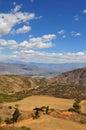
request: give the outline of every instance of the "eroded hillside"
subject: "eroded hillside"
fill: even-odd
[[[27,96],[35,94],[36,95],[47,95],[56,97],[71,98],[76,98],[76,96],[82,95],[80,96],[84,99],[86,99],[86,68],[81,68],[83,69],[79,69],[72,71],[64,73],[58,76],[45,78],[32,78],[20,76],[0,76],[0,94],[15,95],[16,98],[20,99]]]

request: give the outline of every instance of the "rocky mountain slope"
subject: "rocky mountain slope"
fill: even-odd
[[[37,94],[35,95],[48,95],[56,97],[70,98],[74,98],[79,95],[81,95],[85,100],[86,98],[86,68],[81,68],[83,69],[78,69],[76,70],[63,73],[63,74],[52,77],[44,78],[32,78],[20,76],[15,76],[9,75],[11,76],[5,76],[7,75],[0,76],[0,94],[13,94],[17,93],[19,97],[19,95],[24,95],[23,97],[27,95],[28,97],[29,93],[31,95]]]
[[[50,95],[50,96],[59,97],[71,98],[75,98],[77,96],[82,95],[82,98],[83,96],[86,100],[86,68],[82,68],[78,69],[71,71],[63,73],[63,74],[52,77],[50,77],[46,78],[44,82],[46,82],[46,84],[37,91],[37,94]]]
[[[81,68],[79,69],[75,69],[77,70],[70,71],[63,73],[62,74],[51,78],[48,78],[46,79],[50,81],[48,82],[56,82],[62,84],[72,84],[82,86],[86,86],[86,68]]]

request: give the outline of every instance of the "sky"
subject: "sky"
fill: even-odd
[[[18,62],[24,62],[31,63],[29,62],[48,63],[86,63],[86,0],[0,0],[0,62],[11,62],[9,61]]]

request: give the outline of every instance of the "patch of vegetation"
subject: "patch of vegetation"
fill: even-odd
[[[0,130],[31,130],[31,128],[26,128],[28,127],[23,126],[19,128],[20,127],[11,127],[5,126],[7,127],[0,127]]]
[[[13,114],[12,117],[13,115],[12,120],[13,122],[17,122],[18,119],[20,115],[19,109],[17,107]]]
[[[6,118],[5,121],[6,124],[11,124],[17,122],[20,115],[19,109],[17,107],[12,115],[12,118]]]
[[[86,124],[86,119],[81,119],[80,122],[82,124]]]
[[[80,110],[81,106],[79,104],[81,100],[82,99],[77,98],[74,103],[72,108],[69,108],[68,111],[74,112],[72,111],[79,113],[80,113]]]

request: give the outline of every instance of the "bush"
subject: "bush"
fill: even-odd
[[[68,109],[68,111],[80,113],[80,110],[81,106],[79,105],[80,101],[79,99],[76,99],[73,105],[73,107]]]
[[[6,124],[10,124],[14,122],[9,118],[6,118],[5,121]]]
[[[78,101],[75,101],[73,105],[73,107],[76,113],[77,111],[79,114],[80,110],[81,106],[80,106]]]
[[[74,112],[76,110],[73,108],[69,108],[68,111],[70,112]]]
[[[26,130],[30,130],[32,129],[25,127],[27,126],[22,126],[21,129]]]
[[[20,115],[19,109],[17,107],[13,114],[12,120],[13,122],[17,122],[18,118]]]
[[[80,122],[82,124],[86,124],[86,119],[81,119]]]
[[[47,106],[45,112],[47,114],[49,114],[49,106]]]

